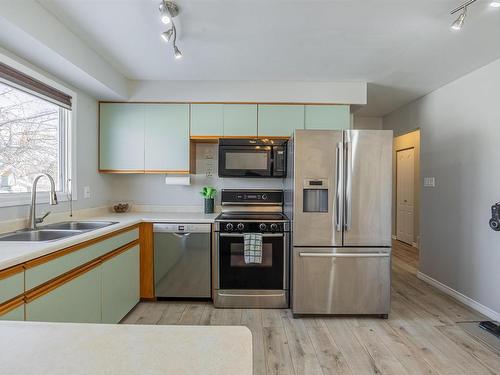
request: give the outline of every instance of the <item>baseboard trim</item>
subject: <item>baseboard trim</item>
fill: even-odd
[[[461,302],[467,306],[475,310],[491,319],[495,321],[500,321],[500,313],[497,312],[488,307],[483,305],[467,296],[461,293],[438,281],[422,272],[418,271],[417,274],[417,278],[429,284],[438,289],[444,293],[457,300]]]

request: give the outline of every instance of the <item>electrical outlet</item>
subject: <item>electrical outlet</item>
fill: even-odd
[[[92,198],[91,197],[91,191],[90,186],[84,186],[83,191],[85,200],[86,199]]]
[[[435,177],[424,177],[424,187],[435,187]]]

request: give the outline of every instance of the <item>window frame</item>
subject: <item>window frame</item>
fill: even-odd
[[[77,94],[73,91],[43,74],[16,61],[0,53],[0,61],[26,74],[71,96],[73,102],[71,111],[59,106],[59,146],[60,152],[59,157],[60,169],[58,178],[62,181],[60,188],[57,192],[59,202],[69,201],[69,190],[72,190],[72,200],[77,201],[76,176],[76,137],[72,136],[76,133]],[[0,193],[0,208],[5,207],[23,206],[31,204],[31,192],[24,192],[20,193]],[[49,192],[45,191],[37,191],[37,204],[44,204],[49,203]],[[28,90],[23,90],[15,86],[11,86],[16,89],[31,94]]]

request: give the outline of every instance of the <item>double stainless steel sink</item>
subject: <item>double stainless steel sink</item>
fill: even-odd
[[[106,227],[117,223],[118,222],[106,221],[70,221],[66,222],[56,223],[40,227],[34,230],[26,229],[0,236],[0,241],[31,242],[45,242],[52,241],[77,235],[83,233]]]

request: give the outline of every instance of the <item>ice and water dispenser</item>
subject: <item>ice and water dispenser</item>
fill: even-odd
[[[323,213],[328,212],[328,196],[329,188],[327,179],[304,179],[303,194],[303,212],[308,212],[315,213],[313,212]]]

